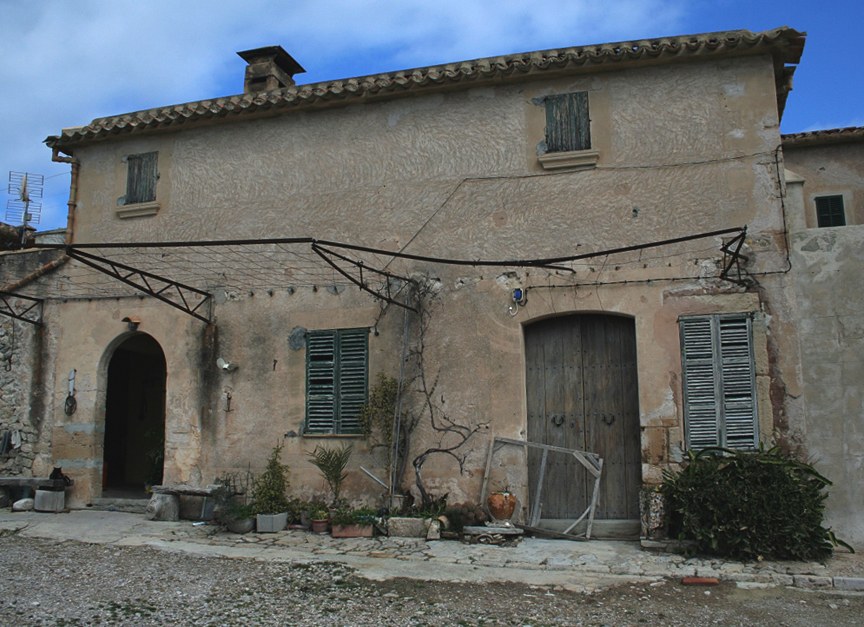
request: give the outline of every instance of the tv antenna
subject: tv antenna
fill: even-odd
[[[21,243],[23,247],[26,243],[28,222],[39,223],[41,215],[44,179],[44,175],[22,172],[10,171],[9,176],[8,193],[13,196],[7,202],[6,220],[10,222],[21,222]]]

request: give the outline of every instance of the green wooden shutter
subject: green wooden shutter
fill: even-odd
[[[358,434],[362,432],[359,418],[361,410],[367,399],[368,375],[368,329],[344,329],[342,330],[312,331],[307,336],[306,425],[305,432],[311,434]]]
[[[363,406],[367,399],[368,329],[350,329],[339,331],[339,348],[338,373],[339,379],[338,414],[337,432],[344,434],[361,433],[360,414]]]
[[[548,152],[586,150],[591,148],[590,123],[587,91],[545,97],[546,113],[546,147]]]
[[[336,331],[312,331],[307,336],[307,352],[306,356],[307,366],[306,389],[306,433],[319,434],[335,433],[336,400],[335,396],[336,372]]]
[[[755,390],[755,372],[752,348],[751,316],[719,316],[716,323],[719,328],[720,368],[722,399],[722,416],[724,428],[724,446],[735,449],[751,449],[757,444]]]
[[[845,215],[843,199],[843,195],[833,195],[831,196],[824,196],[815,198],[817,213],[817,221],[818,227],[822,227],[845,226]]]
[[[685,421],[688,448],[699,449],[710,446],[723,446],[736,449],[749,449],[756,445],[758,437],[755,386],[755,371],[752,344],[752,320],[748,314],[726,314],[710,316],[688,317],[680,319]]]
[[[157,164],[158,152],[152,152],[127,156],[127,186],[125,200],[125,204],[131,204],[154,201],[156,197],[156,185],[158,177]]]
[[[680,319],[680,330],[682,349],[685,422],[688,448],[699,449],[709,446],[716,446],[719,442],[720,427],[716,401],[718,394],[714,358],[712,325],[710,317]]]

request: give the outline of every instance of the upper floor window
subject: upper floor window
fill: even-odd
[[[307,336],[306,353],[306,419],[304,433],[309,434],[361,434],[360,413],[367,400],[368,368],[368,328],[348,329],[310,331]]]
[[[843,197],[842,195],[819,196],[815,198],[818,228],[824,227],[845,226],[846,224]]]
[[[539,152],[538,159],[544,169],[573,168],[590,168],[596,165],[598,158],[598,151],[592,150],[591,129],[589,110],[589,95],[586,91],[546,96],[543,100],[546,122],[544,144]]]
[[[127,177],[126,192],[123,204],[126,205],[152,202],[156,200],[156,186],[158,179],[157,161],[158,151],[126,156],[127,166]]]
[[[587,92],[572,93],[549,96],[545,97],[546,123],[546,147],[548,152],[557,152],[586,150],[591,149],[590,123]]]
[[[758,430],[754,359],[752,336],[752,316],[746,313],[681,317],[679,324],[681,340],[685,423],[687,446],[692,449],[719,446],[734,449],[753,449],[757,444]]]

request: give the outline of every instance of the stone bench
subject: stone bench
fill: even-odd
[[[145,515],[147,519],[161,521],[178,521],[180,517],[180,496],[204,497],[200,518],[204,518],[208,498],[212,498],[216,490],[223,486],[215,485],[209,485],[205,487],[200,487],[183,484],[152,485],[152,495],[146,509]]]
[[[63,479],[53,479],[46,477],[31,477],[9,476],[0,476],[0,487],[6,487],[19,488],[26,487],[34,489],[63,489],[67,486]]]
[[[46,477],[0,476],[0,502],[5,506],[9,504],[10,495],[6,493],[11,489],[27,488],[35,490],[34,507],[37,511],[58,512],[65,510],[65,489],[69,485],[62,479],[53,479]]]

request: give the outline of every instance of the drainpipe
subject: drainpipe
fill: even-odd
[[[69,197],[67,204],[68,208],[67,217],[67,223],[65,243],[70,246],[73,243],[75,222],[75,210],[77,205],[78,183],[80,166],[80,162],[75,158],[71,156],[61,156],[59,147],[54,146],[52,149],[52,162],[67,163],[71,165],[71,175]]]

